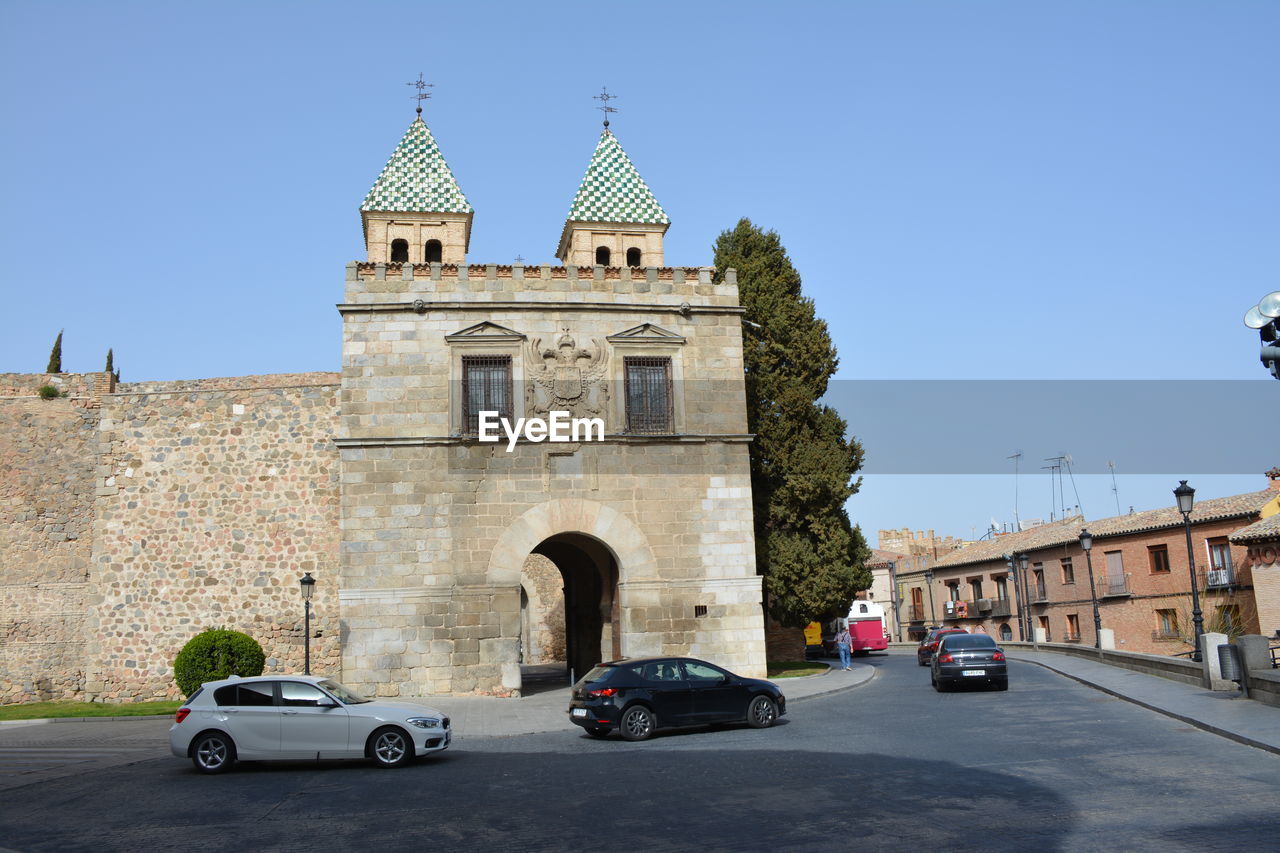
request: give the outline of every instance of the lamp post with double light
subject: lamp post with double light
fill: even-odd
[[[1098,600],[1096,593],[1094,574],[1091,561],[1091,552],[1093,541],[1093,537],[1085,527],[1079,534],[1080,546],[1086,557],[1095,630],[1095,648],[1101,649],[1100,640],[1101,624]]]
[[[1191,659],[1198,662],[1202,661],[1201,636],[1203,629],[1203,618],[1198,595],[1198,587],[1190,518],[1194,503],[1195,490],[1182,479],[1179,486],[1173,490],[1179,512],[1183,515],[1188,556],[1193,608],[1194,651]]]
[[[316,581],[307,571],[299,581],[304,602],[304,674],[310,675],[310,658],[309,649],[310,631],[311,599]]]
[[[1014,590],[1015,611],[1018,627],[1019,641],[1025,641],[1023,614],[1023,602],[1025,597],[1021,592],[1014,555],[1010,553],[1003,554],[1008,568],[1009,575],[1013,582]]]

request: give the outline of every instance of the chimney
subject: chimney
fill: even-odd
[[[1276,491],[1280,491],[1280,466],[1277,466],[1265,472],[1265,476],[1269,478],[1269,489]]]

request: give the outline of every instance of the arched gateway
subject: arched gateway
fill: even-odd
[[[368,260],[348,265],[342,314],[344,335],[340,433],[342,538],[339,556],[342,679],[378,696],[471,693],[514,695],[520,691],[522,658],[560,657],[575,675],[604,658],[664,653],[700,655],[749,675],[764,675],[765,655],[760,579],[755,571],[742,352],[742,314],[733,270],[716,282],[709,267],[595,266],[595,250],[603,245],[617,259],[635,249],[645,263],[661,264],[668,218],[609,129],[602,133],[560,235],[557,266],[471,265],[465,259],[474,214],[423,120],[415,119],[362,206]],[[596,425],[557,440],[546,432],[558,417]],[[439,246],[439,256],[414,247]]]

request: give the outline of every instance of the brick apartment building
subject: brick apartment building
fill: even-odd
[[[1087,522],[1080,516],[978,542],[939,559],[930,569],[931,580],[923,585],[938,623],[959,626],[1009,640],[1033,637],[1019,623],[1019,614],[1028,614],[1030,627],[1042,641],[1096,643],[1089,571],[1091,561],[1101,626],[1113,632],[1116,649],[1155,654],[1178,654],[1192,648],[1192,603],[1184,520],[1175,506]],[[1280,628],[1280,561],[1276,556],[1280,535],[1280,479],[1272,478],[1270,488],[1258,492],[1198,501],[1192,513],[1192,543],[1205,630],[1226,633],[1273,633]],[[1024,580],[1015,585],[1008,558],[1027,555]],[[1082,550],[1078,535],[1086,527],[1094,538],[1089,556]]]

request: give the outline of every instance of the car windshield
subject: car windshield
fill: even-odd
[[[330,693],[340,701],[345,704],[361,704],[371,702],[368,698],[363,697],[341,684],[332,680],[327,679],[318,682],[318,685]]]
[[[959,634],[957,635],[948,635],[943,638],[943,645],[946,650],[961,649],[991,648],[996,645],[993,639],[985,635],[975,635]]]

